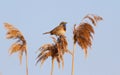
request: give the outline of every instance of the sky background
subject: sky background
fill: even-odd
[[[72,36],[73,25],[76,24],[78,25],[83,17],[88,14],[96,14],[103,17],[103,21],[99,22],[95,28],[95,33],[92,48],[87,50],[90,52],[87,59],[84,58],[84,54],[81,48],[77,45],[77,47],[75,55],[75,75],[120,75],[120,28],[120,0],[0,0],[0,74],[5,75],[24,75],[26,74],[25,69],[25,56],[23,56],[23,63],[24,64],[20,65],[18,57],[18,54],[14,54],[10,56],[8,53],[8,50],[10,46],[16,40],[8,40],[5,38],[6,34],[6,31],[3,25],[4,21],[14,25],[16,27],[22,32],[24,36],[27,41],[29,57],[29,75],[50,75],[51,67],[51,58],[48,58],[45,62],[41,68],[39,64],[35,67],[35,59],[37,56],[36,52],[41,45],[46,43],[50,43],[53,41],[52,40],[49,35],[42,35],[42,33],[50,30],[57,26],[61,21],[65,21],[68,22],[67,27],[67,31],[66,35],[68,39],[69,45],[68,47],[71,51],[73,47],[72,40]],[[55,61],[54,74],[55,75],[71,75],[71,57],[69,54],[65,54],[64,57],[65,66],[64,64],[64,70],[62,70],[62,68],[58,69],[57,61],[56,63]]]

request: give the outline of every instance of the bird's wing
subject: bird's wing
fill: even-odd
[[[53,33],[62,29],[62,27],[60,26],[55,27],[53,30],[49,31],[52,32],[53,32]]]

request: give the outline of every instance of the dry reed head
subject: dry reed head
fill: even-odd
[[[90,14],[86,15],[83,19],[83,20],[88,18],[92,23],[95,27],[97,23],[97,22],[103,20],[103,18],[97,15],[93,14]]]
[[[57,39],[58,43],[57,41],[58,47],[61,49],[59,49],[62,53],[63,55],[66,51],[67,53],[68,47],[67,49],[68,45],[67,40],[66,41],[66,36],[63,35],[61,36]]]
[[[74,38],[73,36],[74,42],[75,45],[76,41],[80,47],[84,50],[85,54],[86,57],[87,55],[87,51],[88,47],[91,47],[92,45],[92,40],[94,32],[94,29],[90,23],[81,22],[77,27],[75,27],[76,25],[74,27],[74,32],[73,30]],[[102,17],[94,15],[95,14],[90,14],[86,16],[82,19],[84,19],[88,18],[92,23],[95,27],[97,23],[97,22],[103,19],[102,18]]]
[[[9,50],[9,53],[12,54],[18,52],[19,52],[19,54],[20,64],[22,61],[22,56],[25,51],[25,54],[27,49],[26,48],[26,39],[25,41],[24,37],[20,31],[12,25],[8,23],[4,23],[5,28],[8,30],[7,34],[6,35],[7,39],[18,39],[17,42],[16,42],[13,44],[11,46]]]
[[[43,64],[45,60],[49,57],[52,57],[52,60],[56,59],[58,63],[59,68],[60,66],[61,61],[62,63],[63,68],[64,66],[64,61],[63,56],[65,52],[69,52],[67,48],[67,42],[65,36],[61,36],[57,38],[57,39],[53,37],[52,38],[54,42],[55,43],[49,44],[45,44],[39,48],[40,52],[38,56],[37,57],[37,63],[40,62],[41,62],[41,66]]]
[[[23,36],[21,32],[16,28],[11,25],[12,24],[4,23],[5,28],[8,30],[6,38],[9,39],[13,39],[11,38],[15,39],[13,38],[17,39],[15,38],[21,38]]]

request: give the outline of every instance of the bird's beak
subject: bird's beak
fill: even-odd
[[[63,22],[66,24],[67,24],[67,22]]]

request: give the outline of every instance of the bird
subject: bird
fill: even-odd
[[[50,31],[48,32],[42,33],[45,34],[49,34],[58,36],[65,35],[66,30],[66,26],[67,22],[61,21],[63,22],[59,22],[61,23],[56,27]]]

